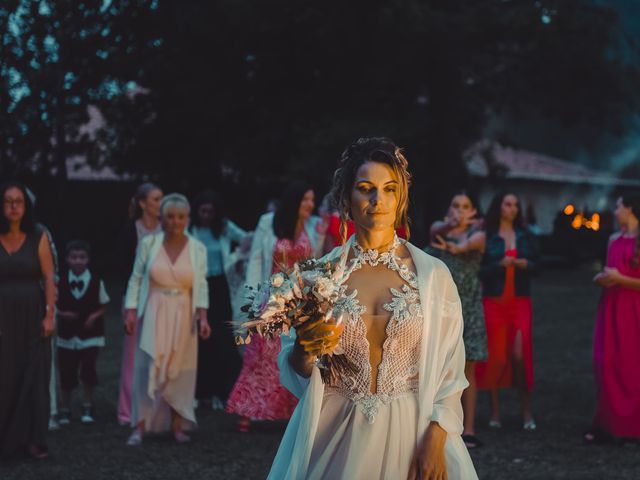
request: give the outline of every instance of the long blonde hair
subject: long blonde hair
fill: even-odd
[[[350,208],[351,202],[351,195],[358,169],[366,162],[376,162],[388,165],[392,170],[399,184],[398,191],[399,195],[394,228],[404,227],[407,240],[410,234],[410,220],[408,215],[409,199],[408,195],[412,177],[408,169],[408,162],[401,150],[392,140],[382,137],[370,137],[368,138],[361,138],[349,145],[342,153],[339,167],[335,172],[331,194],[340,216],[340,232],[343,242],[346,241],[347,229],[347,222],[351,216]]]

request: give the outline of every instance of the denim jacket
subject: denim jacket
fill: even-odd
[[[479,274],[483,288],[483,297],[498,297],[502,295],[505,285],[506,268],[499,265],[505,254],[505,241],[496,233],[487,238],[485,250]],[[537,241],[533,236],[523,229],[516,228],[516,240],[517,258],[528,260],[528,265],[526,269],[515,268],[515,296],[530,296],[530,277],[538,269],[539,253]]]

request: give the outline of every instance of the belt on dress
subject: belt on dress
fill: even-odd
[[[160,293],[167,296],[175,296],[179,295],[186,294],[189,292],[187,289],[175,288],[164,288],[152,287],[151,291]]]

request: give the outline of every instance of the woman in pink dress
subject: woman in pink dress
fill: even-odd
[[[160,205],[163,195],[162,190],[156,185],[152,183],[144,183],[138,187],[130,205],[130,219],[120,233],[118,240],[114,264],[117,268],[119,276],[124,280],[128,281],[133,268],[138,246],[145,237],[159,233],[161,229],[160,218]],[[118,422],[122,425],[128,425],[131,420],[131,403],[134,361],[136,345],[135,340],[135,335],[124,335],[122,361],[117,412]]]
[[[640,440],[640,238],[639,234],[640,196],[622,196],[617,201],[615,215],[622,230],[610,238],[606,268],[593,279],[603,290],[598,309],[594,338],[593,362],[597,388],[597,406],[592,429],[584,435],[586,443],[600,443],[608,440],[626,438]]]
[[[253,240],[247,272],[246,284],[254,287],[278,271],[292,268],[295,263],[319,254],[323,244],[319,218],[312,215],[314,207],[314,191],[303,182],[294,182],[285,190],[280,205],[275,213],[264,214],[259,221]],[[255,335],[245,350],[242,369],[227,402],[226,412],[241,415],[237,429],[242,432],[249,431],[251,419],[270,420],[289,420],[298,400],[280,384],[277,357],[280,351],[280,338],[269,341]]]
[[[134,428],[127,445],[141,445],[145,432],[160,432],[171,430],[177,443],[190,442],[190,437],[184,432],[195,427],[194,399],[197,367],[198,335],[205,340],[211,332],[207,317],[209,298],[206,278],[207,266],[207,250],[202,243],[186,233],[190,207],[186,197],[180,194],[170,194],[164,198],[161,205],[163,233],[146,237],[140,244],[125,298],[127,334],[135,335],[136,343],[133,380],[131,424]]]

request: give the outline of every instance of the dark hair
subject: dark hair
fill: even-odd
[[[481,209],[475,193],[469,190],[465,189],[458,189],[454,190],[451,196],[451,201],[454,197],[459,196],[465,196],[469,199],[472,206],[477,212],[477,216],[480,217],[482,216]]]
[[[535,212],[535,208],[532,202],[530,200],[526,208],[526,221],[528,225],[536,225],[537,223],[537,218]]]
[[[212,190],[205,190],[197,195],[193,203],[191,211],[191,227],[200,226],[198,209],[203,205],[210,204],[214,206],[214,214],[211,225],[211,231],[214,237],[219,237],[223,231],[226,223],[226,210],[222,201],[222,197],[216,192]]]
[[[513,224],[514,229],[523,229],[522,218],[522,210],[519,198],[516,194],[509,190],[504,190],[495,194],[491,202],[486,215],[484,224],[487,235],[487,239],[491,235],[498,233],[500,225],[502,202],[507,195],[512,195],[516,197],[518,204],[518,212]]]
[[[4,197],[7,191],[12,188],[17,188],[22,192],[24,199],[25,211],[20,223],[20,230],[25,233],[31,233],[35,231],[36,227],[36,223],[33,203],[25,185],[16,181],[10,181],[3,183],[0,187],[0,193],[3,203],[4,201]],[[0,216],[0,233],[7,233],[9,230],[9,223],[3,212]]]
[[[404,227],[408,240],[410,232],[410,221],[408,215],[408,191],[411,184],[411,175],[408,169],[408,162],[401,150],[392,140],[384,137],[370,137],[368,138],[361,138],[349,145],[342,153],[339,168],[335,171],[333,184],[331,192],[341,220],[340,230],[343,240],[346,240],[347,222],[351,216],[350,210],[351,194],[358,169],[366,162],[376,162],[388,165],[393,171],[399,184],[399,196],[395,222],[395,228]]]
[[[274,215],[273,224],[273,229],[277,239],[286,238],[293,241],[295,234],[295,230],[298,220],[298,216],[301,202],[306,192],[313,189],[310,185],[303,181],[295,180],[288,185],[283,193],[278,207]]]
[[[68,242],[65,247],[65,253],[67,256],[73,251],[83,251],[89,256],[91,256],[91,248],[89,243],[83,240],[76,239],[78,240],[72,240]]]
[[[640,195],[636,194],[625,194],[620,197],[624,206],[631,209],[631,211],[636,218],[640,221]],[[636,244],[635,248],[634,255],[631,260],[631,264],[632,268],[637,268],[640,262],[640,233],[638,233],[636,239]]]
[[[140,202],[147,199],[148,195],[155,190],[161,190],[161,188],[155,184],[150,182],[146,182],[138,186],[134,195],[131,199],[129,209],[129,215],[132,220],[136,220],[142,217],[143,212],[140,206]]]

